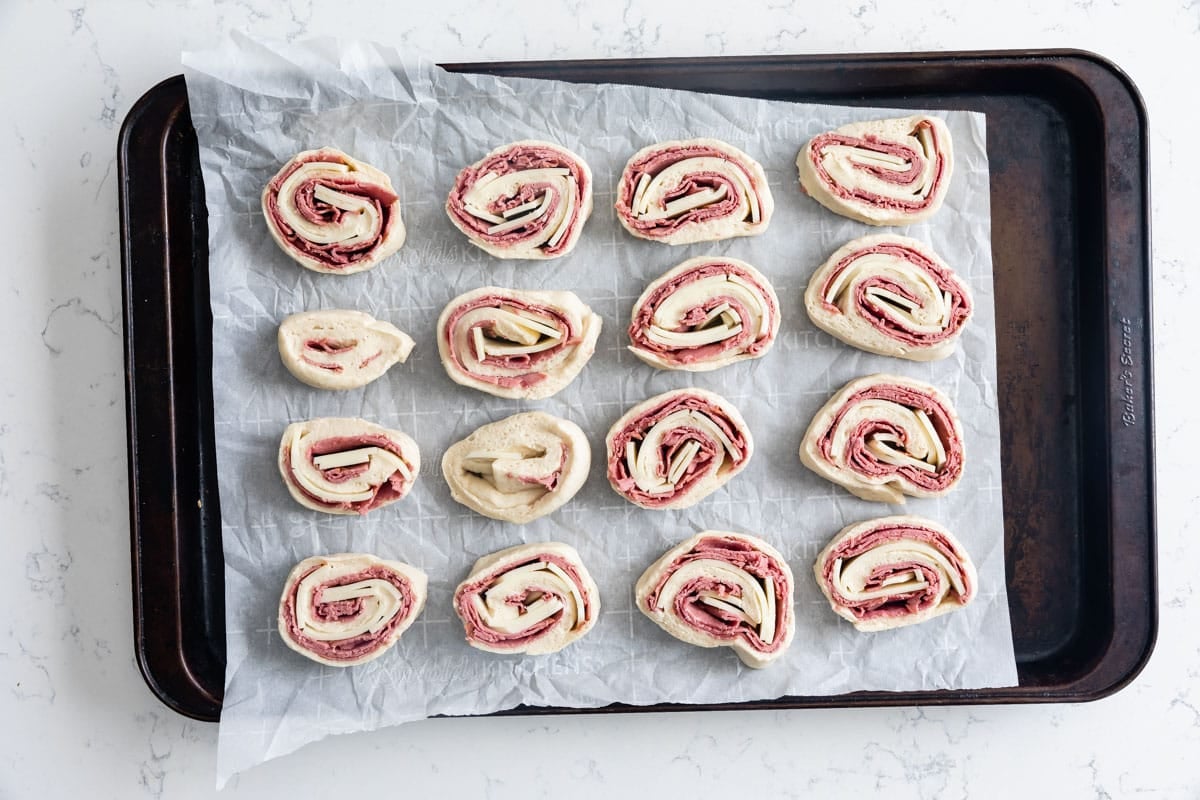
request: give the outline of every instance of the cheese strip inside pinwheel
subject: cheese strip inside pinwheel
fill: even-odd
[[[800,182],[804,190],[822,205],[838,214],[873,225],[907,225],[929,218],[940,208],[951,179],[953,160],[950,134],[944,122],[936,117],[918,115],[907,117],[849,124],[811,139],[796,158]]]
[[[456,382],[500,397],[531,399],[543,399],[556,393],[573,380],[593,354],[601,325],[601,318],[570,291],[523,291],[493,287],[485,287],[456,297],[445,307],[437,323],[439,354],[449,377]]]
[[[599,591],[576,551],[566,544],[551,542],[515,546],[478,559],[466,580],[457,587],[454,596],[454,609],[463,622],[467,641],[472,647],[493,653],[539,655],[557,652],[586,634],[596,622],[600,609]]]
[[[367,554],[338,554],[310,557],[298,563],[287,578],[280,602],[277,628],[288,647],[317,662],[336,667],[352,666],[375,659],[394,644],[422,611],[426,599],[427,577],[422,571],[402,562],[382,560]]]
[[[741,150],[714,138],[663,142],[643,148],[630,159],[621,175],[615,207],[621,223],[633,236],[674,245],[762,234],[767,229],[773,210],[773,200],[762,166]]]
[[[878,631],[919,623],[938,615],[964,607],[973,600],[977,591],[976,570],[965,550],[948,530],[928,520],[912,516],[891,516],[849,525],[841,530],[818,556],[814,566],[816,580],[835,613],[853,623],[858,630],[866,632]]]
[[[813,275],[806,290],[805,303],[810,318],[819,327],[845,343],[870,352],[917,361],[932,361],[952,354],[961,331],[973,312],[970,290],[934,252],[917,240],[886,234],[858,238],[841,247]]]
[[[401,248],[405,240],[405,230],[401,217],[400,202],[388,175],[332,147],[298,153],[268,183],[262,194],[262,207],[269,231],[282,250],[304,267],[321,273],[350,274],[368,269]]]
[[[481,427],[448,449],[442,458],[442,470],[454,500],[487,517],[522,524],[553,512],[571,499],[586,481],[590,466],[591,448],[583,431],[572,422],[541,412],[524,412]]]
[[[549,259],[565,255],[573,249],[592,210],[592,178],[589,166],[577,155],[553,143],[529,140],[501,146],[459,173],[447,200],[446,211],[451,221],[474,244],[495,257],[506,259]]]
[[[636,584],[635,591],[638,608],[666,632],[687,643],[704,647],[729,646],[748,667],[763,668],[783,654],[794,635],[793,573],[779,552],[762,540],[749,535],[717,531],[705,531],[672,548],[646,570]]]
[[[693,505],[723,485],[747,465],[753,453],[753,443],[749,429],[737,409],[718,394],[699,389],[681,389],[660,394],[632,408],[613,425],[607,436],[607,476],[613,489],[634,504],[648,509],[685,508]]]
[[[733,258],[698,257],[685,261],[650,284],[634,305],[628,332],[632,343],[629,349],[640,359],[657,368],[696,371],[710,371],[745,359],[762,357],[773,343],[779,328],[779,302],[768,280],[751,265]]]
[[[290,424],[284,431],[279,451],[279,470],[293,499],[307,508],[334,514],[363,514],[402,499],[410,490],[419,473],[420,458],[417,444],[406,434],[354,418],[319,418]]]
[[[316,388],[340,390],[362,387],[381,376],[394,364],[404,362],[414,346],[413,339],[389,323],[378,320],[363,312],[351,310],[327,310],[297,313],[285,318],[278,328],[277,343],[283,365],[300,381]]]
[[[818,411],[804,436],[800,451],[801,461],[813,471],[866,500],[902,504],[906,496],[931,497],[947,494],[961,477],[965,456],[960,422],[948,399],[932,386],[900,376],[877,374],[849,382]]]

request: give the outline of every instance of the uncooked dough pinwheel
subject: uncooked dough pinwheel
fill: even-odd
[[[442,458],[442,470],[454,500],[487,517],[522,524],[553,512],[571,499],[586,481],[590,466],[591,448],[583,431],[573,422],[536,411],[521,413],[483,426],[449,448]]]
[[[364,312],[352,310],[324,310],[296,313],[284,319],[278,328],[277,343],[283,365],[300,381],[316,388],[342,390],[362,387],[381,376],[394,364],[404,362],[414,346],[413,340],[390,323],[378,320]]]
[[[966,284],[930,249],[915,239],[887,234],[857,238],[840,248],[811,277],[804,300],[810,318],[819,327],[847,344],[870,352],[917,361],[929,361],[943,358],[953,353],[959,335],[972,313],[972,297]]]
[[[269,231],[282,250],[304,267],[319,272],[345,275],[365,271],[401,248],[406,238],[399,198],[385,173],[334,148],[326,148],[298,153],[268,183],[262,194],[262,207]]]
[[[384,428],[358,418],[318,418],[289,425],[282,436],[279,454],[279,469],[285,484],[294,499],[307,508],[334,514],[362,514],[400,500],[408,493],[419,474],[420,460],[418,445],[405,433]]]
[[[438,346],[443,365],[451,379],[460,384],[504,398],[542,399],[553,395],[572,381],[594,353],[602,319],[573,293],[564,291],[524,291],[494,287],[485,287],[458,296],[447,304],[437,323]]]
[[[936,523],[915,516],[892,516],[852,524],[839,531],[819,555],[813,568],[816,580],[834,612],[853,623],[858,630],[868,632],[885,630],[918,623],[965,606],[973,600],[977,591],[976,570],[965,550],[950,532]]]
[[[592,210],[592,177],[589,167],[579,156],[555,144],[543,141],[527,140],[501,146],[459,173],[447,200],[446,211],[452,223],[475,245],[496,257],[504,259],[549,259],[565,255],[573,249]]]
[[[640,359],[657,368],[695,371],[709,371],[746,359],[762,357],[773,344],[779,328],[779,301],[769,281],[750,264],[733,258],[698,257],[685,261],[650,284],[635,303],[628,332],[632,343],[629,349]]]
[[[873,225],[908,225],[931,217],[941,206],[951,178],[953,161],[950,132],[941,118],[924,115],[853,123],[814,137],[801,150],[797,159],[800,183],[805,191],[822,205],[838,214]]]
[[[288,577],[281,597],[278,618],[278,631],[288,647],[317,662],[333,667],[345,667],[372,661],[393,646],[420,614],[426,601],[427,577],[422,571],[402,562],[382,560],[372,555],[348,553],[307,558],[296,565]]]
[[[606,438],[607,454],[607,476],[613,489],[635,505],[650,509],[690,507],[723,485],[747,466],[753,453],[753,443],[749,429],[738,410],[724,398],[705,390],[692,388],[670,391],[651,398],[633,407],[612,426]]]
[[[750,535],[718,531],[705,531],[672,548],[646,570],[635,585],[637,607],[666,632],[687,643],[703,647],[731,647],[747,667],[762,668],[781,656],[791,643],[794,634],[793,575],[782,555],[765,541]]]
[[[814,417],[802,440],[800,460],[815,472],[865,500],[903,504],[906,496],[933,497],[948,493],[961,477],[965,456],[960,422],[949,400],[933,386],[904,377],[876,374],[851,381],[835,394]]]
[[[615,207],[621,223],[633,236],[674,245],[762,234],[767,228],[775,205],[762,166],[741,150],[715,139],[699,139],[662,142],[643,148],[630,159],[621,175]]]
[[[601,608],[598,589],[573,547],[561,543],[550,542],[515,546],[478,559],[467,578],[456,589],[453,602],[455,611],[463,623],[468,644],[480,650],[502,654],[542,655],[556,652],[584,636],[595,624]]]

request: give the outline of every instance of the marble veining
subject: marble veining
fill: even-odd
[[[0,10],[0,44],[14,69],[0,71],[0,93],[9,111],[0,122],[7,167],[3,217],[11,231],[0,276],[0,318],[9,370],[0,382],[0,535],[6,546],[0,600],[9,611],[0,639],[0,711],[10,723],[0,735],[0,796],[208,797],[213,794],[216,728],[179,717],[152,698],[134,664],[130,603],[116,152],[118,126],[142,92],[179,70],[179,50],[204,47],[233,30],[293,40],[318,33],[379,38],[411,55],[451,61],[1077,46],[1111,57],[1137,81],[1151,113],[1161,617],[1157,649],[1148,667],[1130,686],[1105,701],[1075,706],[833,710],[435,720],[371,734],[334,737],[236,778],[222,796],[265,798],[331,794],[352,780],[357,790],[424,796],[526,797],[568,791],[574,797],[675,795],[686,791],[767,797],[987,797],[1008,796],[1195,798],[1200,795],[1200,630],[1194,573],[1200,554],[1200,498],[1190,478],[1197,444],[1195,330],[1194,171],[1189,132],[1200,127],[1200,108],[1187,98],[1180,77],[1200,74],[1200,2],[1087,0],[946,6],[933,0],[820,6],[777,0],[755,5],[676,0],[516,5],[444,0],[436,6],[369,1],[181,0],[20,0]]]

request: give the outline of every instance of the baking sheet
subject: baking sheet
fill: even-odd
[[[1004,584],[987,168],[982,114],[946,113],[955,143],[957,168],[945,206],[933,220],[901,231],[929,243],[970,282],[978,307],[957,355],[936,364],[916,364],[857,352],[816,331],[803,312],[802,294],[811,271],[846,240],[875,230],[833,215],[802,195],[795,181],[794,154],[809,136],[845,122],[910,112],[790,104],[623,86],[594,86],[447,74],[430,65],[405,65],[394,50],[361,42],[260,43],[237,37],[213,51],[185,55],[191,111],[199,139],[209,213],[216,436],[225,552],[228,662],[217,780],[332,733],[369,729],[435,714],[484,713],[522,703],[581,707],[625,703],[740,701],[794,694],[1005,686],[1017,682]],[[909,501],[904,510],[938,519],[957,532],[979,566],[982,594],[969,609],[917,627],[866,637],[832,615],[810,576],[812,557],[836,530],[850,522],[901,510],[859,500],[803,469],[795,453],[811,414],[846,380],[882,370],[932,381],[952,397],[963,421],[969,463],[961,485],[946,499]],[[644,567],[672,544],[704,528],[754,531],[782,550],[796,573],[797,638],[786,657],[766,671],[747,670],[729,651],[692,649],[670,638],[632,608],[632,585]],[[452,384],[438,362],[432,327],[444,303],[461,291],[484,285],[573,289],[605,319],[596,355],[574,384],[552,399],[526,403],[496,399]],[[776,285],[784,318],[778,343],[766,358],[704,374],[655,372],[623,350],[630,307],[646,283],[685,258],[709,253],[740,257],[758,266]],[[500,143],[521,138],[550,138],[585,156],[596,176],[596,208],[574,253],[561,260],[525,263],[499,262],[468,244],[446,219],[441,204],[457,170]],[[346,277],[318,275],[296,267],[269,239],[257,204],[261,187],[291,154],[329,143],[389,172],[401,196],[409,238],[402,252],[369,273]],[[750,152],[765,166],[777,206],[770,230],[761,237],[675,248],[631,238],[621,230],[611,209],[615,184],[627,157],[648,142],[693,136],[719,137]],[[617,497],[604,479],[602,439],[607,428],[626,408],[659,391],[693,385],[719,391],[741,409],[756,439],[757,453],[745,472],[712,497],[685,511],[645,511]],[[279,592],[290,566],[308,555],[348,550],[407,560],[430,574],[430,599],[423,616],[394,649],[371,664],[340,671],[301,659],[279,641],[274,622]],[[449,603],[453,588],[478,556],[514,543],[561,539],[577,548],[602,589],[602,619],[588,637],[557,655],[542,658],[496,657],[467,648]],[[590,436],[595,454],[591,478],[572,504],[523,528],[481,518],[452,502],[437,468],[444,448],[484,423],[532,407],[574,419]],[[361,416],[411,433],[423,449],[423,474],[407,500],[359,520],[304,511],[290,500],[273,464],[279,436],[289,421],[325,415]],[[318,307],[356,307],[392,321],[418,341],[412,358],[366,389],[333,395],[299,385],[281,366],[274,345],[274,328],[287,313]]]

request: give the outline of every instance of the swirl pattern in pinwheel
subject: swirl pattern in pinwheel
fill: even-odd
[[[628,333],[632,343],[629,349],[641,360],[657,368],[696,371],[710,371],[742,360],[761,357],[770,349],[778,332],[780,316],[778,299],[769,281],[750,264],[733,258],[698,257],[685,261],[650,284],[635,303]]]
[[[419,473],[420,459],[418,446],[410,437],[400,431],[390,430],[358,418],[317,418],[289,425],[282,436],[279,454],[279,470],[289,492],[296,501],[307,508],[333,514],[364,514],[402,499],[409,492]]]
[[[819,555],[814,565],[814,573],[818,584],[834,612],[853,623],[858,630],[868,632],[884,630],[919,623],[965,606],[973,600],[977,592],[976,569],[960,543],[949,531],[934,522],[914,516],[891,516],[852,524],[839,531]]]
[[[602,319],[570,291],[523,291],[486,286],[456,297],[445,307],[437,323],[439,353],[448,376],[457,383],[505,398],[542,399],[557,393],[575,378],[594,353]]]
[[[403,562],[382,560],[372,555],[349,553],[307,558],[296,565],[286,580],[279,607],[278,630],[288,647],[315,661],[329,666],[346,667],[371,661],[392,647],[422,611],[426,599],[427,579],[423,572]]]
[[[730,647],[748,667],[763,668],[781,656],[791,643],[794,634],[793,575],[782,555],[768,543],[752,535],[706,530],[672,548],[646,570],[637,583],[635,591],[638,608],[666,632],[687,643],[704,647]]]
[[[649,509],[686,508],[695,504],[723,485],[747,466],[753,453],[753,440],[744,419],[733,405],[715,393],[695,388],[670,391],[651,398],[632,408],[611,427],[606,438],[608,479],[613,489],[634,504]]]
[[[481,558],[474,565],[469,576],[455,590],[453,606],[463,623],[467,641],[472,647],[493,653],[539,655],[554,653],[581,638],[594,626],[601,608],[598,589],[573,547],[561,543],[547,542],[512,547]]]
[[[865,500],[903,504],[905,496],[934,497],[950,492],[962,475],[965,455],[960,422],[949,400],[933,386],[904,377],[877,374],[851,381],[835,394],[814,417],[803,438],[799,456],[804,464],[815,472]]]
[[[550,259],[565,255],[573,249],[592,210],[592,176],[587,164],[577,155],[553,143],[529,140],[500,146],[460,172],[447,199],[446,211],[451,221],[472,243],[495,257],[506,259]]]
[[[819,203],[838,214],[873,225],[907,225],[929,218],[941,207],[951,179],[953,164],[951,137],[945,123],[935,116],[915,115],[909,117],[853,123],[814,137],[801,149],[796,161],[802,188]]]
[[[620,221],[627,231],[636,237],[675,245],[762,234],[767,228],[775,205],[762,166],[747,154],[728,144],[711,138],[662,142],[643,148],[629,160],[620,179],[615,207]]]
[[[328,148],[298,153],[269,181],[262,194],[262,209],[271,235],[284,252],[304,267],[318,272],[347,275],[367,270],[401,248],[405,240],[405,228],[401,218],[400,201],[387,174],[336,149]]]

